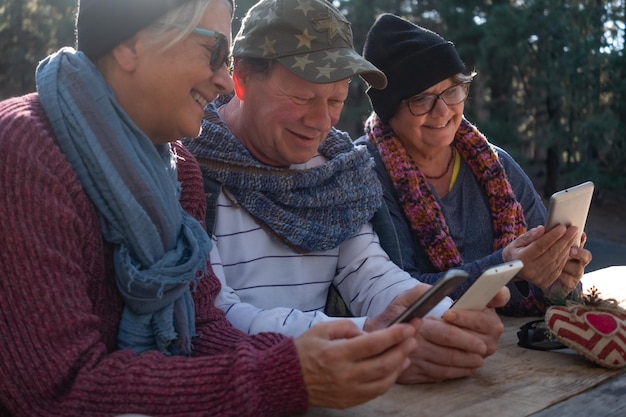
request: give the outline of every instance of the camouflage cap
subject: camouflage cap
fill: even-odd
[[[381,89],[387,85],[385,74],[354,50],[351,26],[342,13],[325,0],[260,0],[248,12],[244,18],[239,32],[233,42],[233,56],[275,59],[299,77],[314,83],[329,83],[360,75],[372,88]]]

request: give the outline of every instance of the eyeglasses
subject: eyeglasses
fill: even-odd
[[[534,320],[523,325],[517,333],[518,339],[518,346],[536,350],[549,350],[562,349],[567,347],[556,338],[555,338],[547,327],[544,320]]]
[[[407,105],[412,115],[417,116],[423,115],[431,112],[440,98],[444,103],[449,106],[458,104],[466,100],[468,96],[471,81],[461,83],[456,84],[448,88],[439,94],[422,94],[411,97],[407,99],[403,100]]]
[[[196,27],[191,31],[194,33],[211,38],[215,41],[215,46],[211,49],[210,66],[212,71],[216,72],[220,70],[223,65],[226,65],[230,70],[231,64],[230,47],[227,39],[225,35],[219,32],[218,32]]]

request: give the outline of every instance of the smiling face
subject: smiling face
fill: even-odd
[[[239,119],[234,133],[258,160],[270,166],[284,166],[307,162],[313,157],[333,126],[338,122],[348,91],[349,79],[331,83],[321,84],[309,82],[297,76],[280,64],[276,63],[268,75],[254,73],[244,70],[236,71],[235,77],[237,94],[242,103],[239,109]]]
[[[150,42],[151,32],[142,30],[131,41],[118,47],[114,52],[119,70],[109,73],[108,81],[112,86],[120,103],[133,120],[154,143],[163,143],[180,139],[182,137],[194,137],[198,135],[205,106],[219,94],[232,91],[232,80],[226,66],[222,65],[219,70],[213,71],[210,64],[211,56],[216,45],[215,39],[205,35],[200,31],[193,32],[188,36],[166,49],[156,47]],[[198,23],[197,28],[222,33],[231,44],[231,8],[226,0],[213,0]]]
[[[418,116],[413,116],[405,102],[401,102],[396,112],[389,120],[389,124],[404,147],[408,150],[415,150],[422,154],[429,155],[435,153],[451,144],[463,118],[464,102],[454,105],[446,105],[443,100],[439,99],[432,110],[428,113]],[[456,83],[453,79],[445,79],[419,94],[439,94]]]

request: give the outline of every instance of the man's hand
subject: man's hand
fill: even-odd
[[[369,332],[387,327],[390,323],[406,310],[409,306],[424,294],[431,286],[430,284],[420,283],[418,285],[398,295],[388,307],[381,313],[378,316],[367,318],[363,328],[365,332]]]
[[[381,330],[370,333],[363,333],[351,321],[343,320],[318,324],[297,338],[295,342],[309,398],[309,403],[313,406],[341,409],[358,405],[385,393],[395,382],[400,374],[411,364],[407,356],[416,348],[414,335],[415,328],[407,324],[400,324]]]
[[[432,382],[469,376],[476,372],[484,363],[484,359],[495,352],[498,341],[503,332],[504,326],[493,308],[504,306],[511,296],[508,290],[505,286],[482,311],[448,310],[441,319],[429,318],[423,320],[415,319],[412,323],[418,330],[416,337],[419,346],[411,355],[411,366],[399,377],[398,382],[407,384],[412,383]]]

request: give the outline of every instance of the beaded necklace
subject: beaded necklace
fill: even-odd
[[[455,148],[451,146],[451,152],[449,160],[443,173],[437,176],[431,176],[426,174],[422,172],[425,177],[431,180],[438,180],[442,178],[446,175],[450,168],[454,159],[455,155]]]

